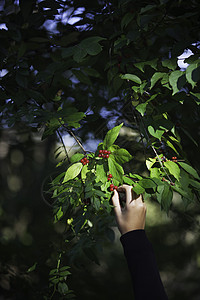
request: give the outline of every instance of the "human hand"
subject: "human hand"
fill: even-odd
[[[135,195],[132,191],[132,187],[128,185],[124,184],[116,189],[120,192],[121,191],[125,191],[126,197],[125,207],[124,205],[123,209],[120,204],[118,191],[114,190],[114,194],[112,198],[115,214],[119,230],[122,234],[124,234],[129,231],[140,229],[144,229],[145,225],[146,207],[146,206],[142,200],[142,195]]]

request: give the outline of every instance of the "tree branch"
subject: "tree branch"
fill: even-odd
[[[64,149],[67,159],[69,162],[69,158],[66,147],[65,146],[62,136],[60,133],[58,129],[56,131],[60,139]]]

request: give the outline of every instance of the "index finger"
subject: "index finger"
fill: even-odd
[[[119,216],[121,212],[121,208],[119,199],[119,195],[117,191],[115,189],[114,191],[114,195],[112,196],[112,200],[114,208],[114,213],[115,211],[116,216]]]
[[[126,204],[130,204],[128,203],[132,202],[133,198],[132,190],[132,186],[124,184],[118,187],[118,191],[125,191],[126,195]]]

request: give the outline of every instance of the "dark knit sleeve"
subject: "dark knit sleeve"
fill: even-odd
[[[124,249],[124,253],[126,258],[131,275],[133,286],[135,300],[167,300],[168,298],[165,292],[159,273],[154,253],[151,244],[147,238],[144,230],[133,230],[122,235],[120,239]]]

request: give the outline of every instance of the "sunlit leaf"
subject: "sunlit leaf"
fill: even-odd
[[[81,171],[82,167],[83,167],[82,163],[78,162],[79,163],[75,163],[68,168],[65,174],[65,176],[63,182],[64,183],[70,180],[76,178],[74,177],[78,176]]]

